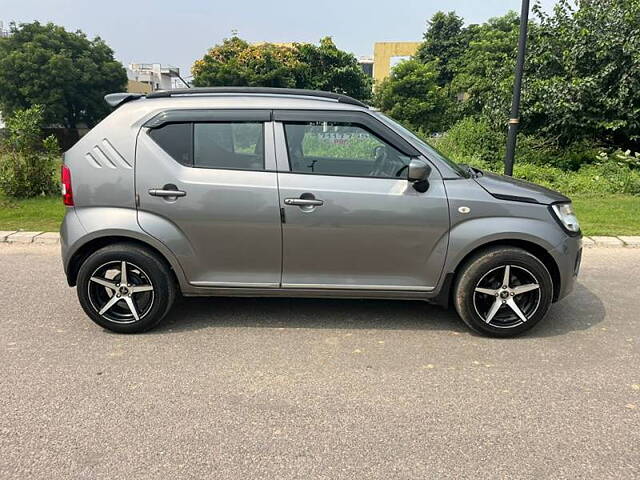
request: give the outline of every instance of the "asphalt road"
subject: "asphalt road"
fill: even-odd
[[[587,249],[581,280],[573,296],[554,306],[547,320],[527,336],[513,340],[486,339],[466,331],[453,312],[417,302],[262,299],[195,299],[178,304],[163,327],[146,335],[126,336],[108,333],[89,321],[63,277],[57,247],[0,245],[0,478],[84,478],[109,479],[158,478],[348,478],[371,479],[410,478],[640,478],[640,250]]]

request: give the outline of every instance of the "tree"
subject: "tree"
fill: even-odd
[[[301,68],[293,47],[275,45],[269,43],[251,44],[237,37],[224,40],[222,44],[211,48],[203,58],[195,62],[192,68],[193,84],[198,87],[211,86],[254,86],[294,88],[297,82],[297,72]]]
[[[203,58],[195,62],[192,70],[194,86],[255,86],[317,89],[346,94],[362,100],[368,99],[371,95],[371,81],[362,71],[353,55],[338,49],[329,37],[323,38],[319,45],[294,43],[289,45],[280,45],[268,43],[251,44],[237,37],[233,37],[210,49]]]
[[[451,60],[453,75],[450,88],[454,92],[463,95],[465,99],[460,106],[460,116],[475,115],[483,115],[492,121],[496,126],[505,124],[508,115],[513,85],[519,27],[519,16],[512,11],[503,16],[490,19],[482,25],[470,25],[466,30],[468,44],[458,57]],[[531,25],[531,31],[535,31],[535,25]]]
[[[29,24],[11,25],[10,36],[0,39],[0,108],[6,116],[18,110],[28,108],[36,104],[42,105],[44,124],[57,124],[72,128],[82,122],[92,127],[110,111],[103,99],[105,94],[124,90],[127,80],[125,68],[113,58],[113,52],[100,37],[90,40],[80,31],[73,33],[51,23],[45,25],[35,22]]]
[[[318,46],[311,44],[296,44],[297,58],[301,64],[297,84],[299,88],[307,88],[328,91],[345,94],[361,100],[367,100],[371,97],[372,85],[370,78],[365,75],[358,63],[356,58],[351,54],[338,49],[330,37],[322,38]]]
[[[452,62],[462,54],[463,50],[468,44],[468,38],[466,29],[462,29],[465,21],[454,12],[445,13],[440,11],[435,13],[431,19],[427,22],[427,29],[423,37],[424,41],[419,48],[415,55],[417,59],[423,63],[437,62],[439,72],[438,79],[439,86],[444,86],[452,81],[453,75]]]
[[[565,144],[581,139],[600,139],[638,150],[640,143],[640,0],[581,0],[575,8],[569,0],[559,0],[551,14],[547,14],[539,7],[534,8],[541,24],[539,34],[532,38],[529,56],[528,83],[523,104],[527,129],[543,131],[548,136],[556,137]]]
[[[400,62],[392,71],[390,76],[382,82],[376,91],[376,104],[383,111],[410,128],[427,133],[441,131],[443,124],[443,117],[446,110],[446,98],[443,90],[438,84],[438,72],[436,62],[425,64],[417,60],[413,59]]]

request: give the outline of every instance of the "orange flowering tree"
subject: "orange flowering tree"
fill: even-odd
[[[267,43],[251,44],[237,37],[232,37],[213,47],[201,59],[196,61],[192,68],[194,86],[254,86],[316,89],[346,94],[362,100],[368,100],[371,95],[371,80],[364,74],[353,55],[338,49],[329,37],[322,39],[318,45],[294,43],[290,44],[279,44]]]

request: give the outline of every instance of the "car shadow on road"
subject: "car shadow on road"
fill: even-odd
[[[454,332],[468,332],[467,328],[458,317],[453,307],[446,309],[420,301],[372,300],[302,298],[240,298],[217,297],[213,298],[185,298],[180,300],[172,310],[167,319],[153,332],[158,333],[168,333],[220,327],[261,328],[359,329],[420,330],[442,330]],[[578,285],[574,294],[562,302],[553,305],[547,319],[528,335],[542,337],[562,335],[573,331],[590,329],[604,319],[605,309],[600,299],[582,285]]]

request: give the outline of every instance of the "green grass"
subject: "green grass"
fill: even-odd
[[[584,195],[571,195],[585,235],[640,235],[640,196],[620,195]],[[56,196],[22,200],[11,200],[0,197],[0,230],[58,231],[65,209],[60,198]]]
[[[60,196],[50,197],[41,197],[29,199],[22,199],[18,200],[8,199],[0,196],[0,230],[18,230],[20,229],[30,231],[58,231],[60,227],[60,223],[63,217],[65,209]]]
[[[571,195],[584,235],[640,235],[640,196],[620,195]]]

